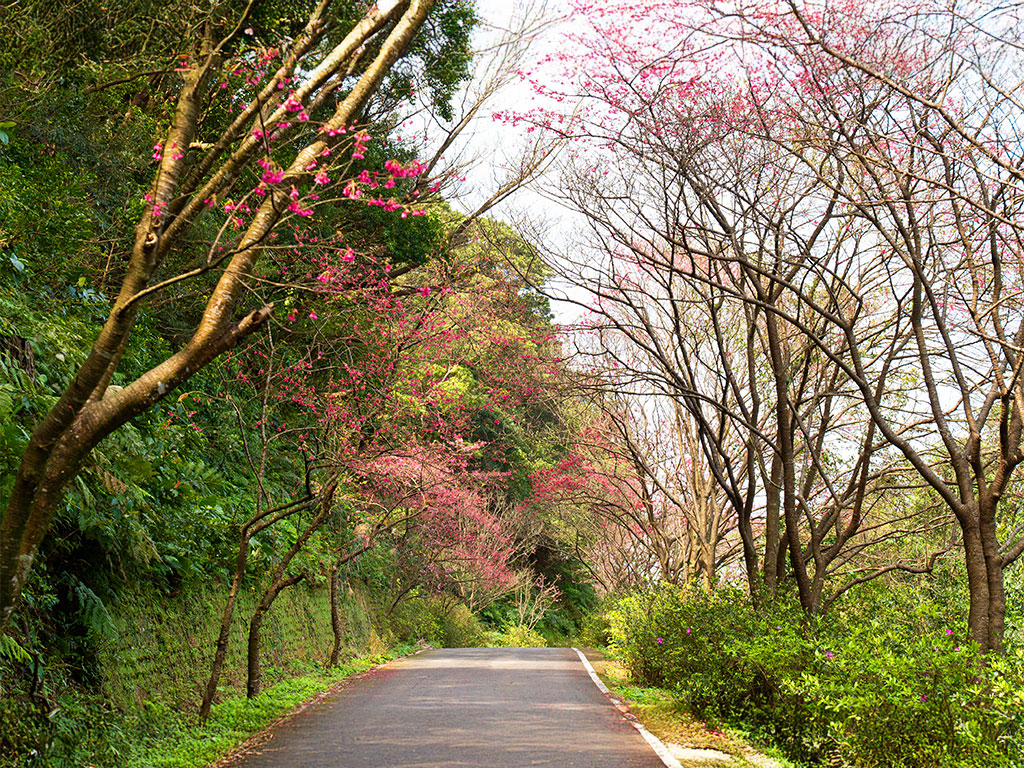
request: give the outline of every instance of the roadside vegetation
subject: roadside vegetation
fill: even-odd
[[[650,732],[662,741],[668,751],[685,768],[706,768],[713,765],[728,768],[790,768],[798,764],[786,760],[780,750],[737,729],[695,716],[679,691],[638,682],[635,674],[630,672],[612,650],[590,647],[585,652],[594,669],[615,699]]]
[[[809,622],[801,616],[798,605],[782,603],[763,609],[754,608],[744,596],[724,589],[709,593],[666,585],[616,600],[606,615],[609,650],[627,671],[633,684],[663,689],[663,704],[671,703],[708,724],[715,731],[733,731],[776,749],[796,765],[978,766],[1017,766],[1024,760],[1022,740],[1021,651],[1017,646],[979,668],[977,648],[966,638],[963,620],[951,622],[948,607],[932,589],[908,589],[906,583],[876,586],[831,615]],[[622,693],[646,706],[649,695],[642,689]]]
[[[300,673],[293,667],[288,678],[268,687],[258,698],[232,698],[214,706],[209,717],[201,724],[195,717],[163,704],[147,702],[141,710],[98,710],[87,701],[81,702],[83,711],[93,719],[87,724],[80,724],[68,740],[60,739],[51,748],[49,758],[52,765],[79,765],[83,755],[89,756],[90,765],[128,765],[146,768],[201,768],[235,752],[251,739],[258,740],[261,732],[315,703],[352,677],[413,651],[413,645],[399,645],[388,651],[355,657],[334,667]]]
[[[486,631],[537,644],[539,627],[552,636],[570,634],[595,594],[552,519],[522,505],[533,472],[558,460],[575,417],[560,393],[564,368],[546,300],[530,283],[543,277],[527,243],[512,228],[487,217],[493,204],[532,176],[544,155],[532,150],[466,214],[452,207],[470,169],[459,134],[520,60],[530,29],[500,35],[471,68],[474,6],[453,0],[401,2],[383,10],[363,1],[226,3],[16,4],[0,12],[0,326],[0,764],[10,766],[200,764],[286,709],[404,642],[422,639],[438,645],[479,645]],[[405,126],[417,114],[429,116],[419,131]]]

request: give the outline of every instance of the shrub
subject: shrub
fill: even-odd
[[[396,636],[404,641],[422,639],[438,643],[442,633],[440,616],[428,600],[417,597],[412,599],[402,601],[392,612],[387,622],[390,629]]]
[[[477,616],[464,605],[460,603],[440,614],[439,619],[439,634],[436,640],[445,647],[478,647],[483,644],[484,630]]]
[[[547,642],[545,637],[535,630],[523,625],[508,626],[500,636],[500,644],[507,647],[547,647]]]
[[[745,726],[798,760],[893,768],[934,768],[938,766],[1008,766],[1021,764],[1020,724],[1024,721],[1023,655],[1016,653],[980,664],[976,650],[959,631],[934,620],[927,631],[908,631],[907,621],[886,613],[862,614],[847,622],[840,615],[810,620],[791,601],[781,600],[755,609],[745,595],[727,588],[711,594],[666,586],[621,598],[608,612],[611,646],[639,682],[675,689],[695,714]]]
[[[762,670],[750,663],[735,645],[734,639],[750,636],[760,630],[756,616],[744,596],[737,591],[724,589],[712,594],[666,586],[655,590],[633,594],[619,601],[609,615],[611,646],[638,680],[655,685],[678,688],[694,712],[703,715],[724,715],[746,711],[746,702],[772,694]]]
[[[605,647],[611,642],[611,628],[608,614],[602,611],[588,615],[581,623],[579,634],[580,642],[589,647]]]
[[[401,639],[407,641],[422,639],[443,647],[478,647],[484,644],[484,629],[478,617],[462,603],[451,605],[444,601],[423,597],[416,597],[401,602],[391,615],[389,621],[390,629]]]

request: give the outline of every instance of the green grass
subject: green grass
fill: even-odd
[[[351,676],[368,670],[377,665],[410,653],[415,646],[404,643],[387,652],[355,658],[330,670],[310,673],[283,681],[269,688],[252,700],[241,698],[230,699],[215,706],[208,721],[204,724],[171,708],[157,705],[148,706],[141,724],[149,734],[134,745],[124,764],[138,768],[202,768],[229,754],[250,737],[273,724],[284,716]]]

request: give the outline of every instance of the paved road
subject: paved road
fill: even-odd
[[[275,730],[269,743],[232,763],[230,768],[525,768],[529,766],[556,766],[560,768],[664,768],[651,749],[597,689],[572,649],[538,648],[510,649],[435,649],[393,663],[342,688],[335,696],[295,717]]]

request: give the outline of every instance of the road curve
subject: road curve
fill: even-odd
[[[230,763],[231,768],[525,768],[535,766],[557,766],[561,768],[663,768],[663,763],[595,686],[573,650],[553,648],[433,649],[392,663],[339,689],[338,693],[274,729],[268,742]]]

